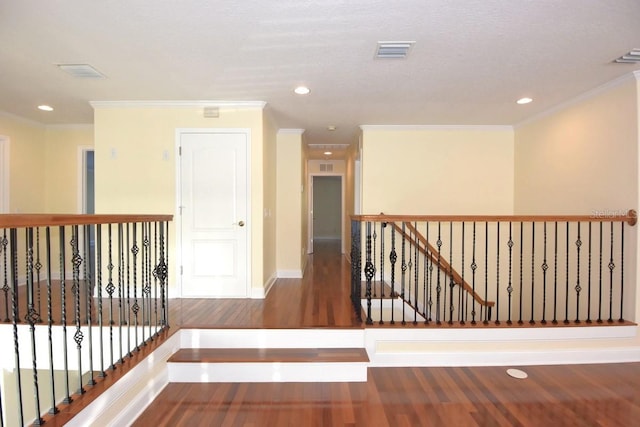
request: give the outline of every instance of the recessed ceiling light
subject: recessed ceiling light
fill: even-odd
[[[332,131],[334,131],[338,128],[334,125],[329,125],[327,128],[327,130]]]
[[[45,111],[50,112],[54,110],[51,106],[47,105],[39,105],[37,108],[43,111]]]
[[[332,152],[330,151],[325,151],[324,154],[325,155],[330,156],[328,155],[332,155]]]
[[[521,105],[530,103],[534,100],[533,99],[528,97],[525,97],[518,99],[516,102]]]
[[[310,93],[310,89],[308,87],[304,86],[298,86],[300,87],[296,87],[294,90],[295,93],[301,95],[305,95]]]

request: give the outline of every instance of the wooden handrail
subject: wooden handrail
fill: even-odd
[[[174,215],[154,215],[144,214],[140,215],[124,214],[100,214],[96,215],[82,214],[0,214],[0,229],[9,228],[55,226],[78,225],[105,224],[131,223],[138,222],[157,222],[172,221]]]
[[[394,222],[392,222],[394,229],[400,233],[404,237],[408,239],[410,243],[416,245],[421,253],[426,256],[448,275],[450,274],[455,284],[462,287],[467,292],[481,305],[488,307],[493,307],[496,303],[492,301],[486,301],[479,296],[467,282],[463,280],[460,274],[443,258],[436,255],[437,251],[413,225],[409,223],[405,223],[405,225],[409,230],[418,240],[423,246],[417,243],[408,233],[404,232],[400,226]]]
[[[386,215],[382,214],[378,215],[352,215],[350,219],[358,221],[387,222],[413,222],[415,221],[428,222],[531,222],[626,222],[633,227],[637,222],[637,212],[632,209],[625,214],[621,214],[616,211],[605,212],[596,212],[592,215]]]

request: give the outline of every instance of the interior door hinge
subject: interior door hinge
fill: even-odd
[[[183,267],[181,264],[180,269],[180,275],[183,275]]]
[[[182,148],[183,147],[179,146],[179,153],[180,157],[182,153]]]

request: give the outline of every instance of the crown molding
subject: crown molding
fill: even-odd
[[[287,134],[302,135],[305,131],[305,129],[285,128],[281,129],[280,129],[276,132],[279,134]]]
[[[99,108],[193,108],[216,107],[223,109],[264,109],[266,102],[262,101],[232,101],[210,100],[200,100],[198,101],[89,101],[90,104],[94,109]]]
[[[94,124],[88,123],[86,124],[60,124],[46,125],[46,129],[57,130],[90,130],[94,128]]]
[[[360,129],[363,131],[443,131],[441,130],[450,131],[513,131],[513,126],[507,125],[360,125]]]
[[[519,122],[514,125],[514,129],[552,115],[593,98],[616,87],[629,82],[630,81],[635,78],[636,81],[640,81],[640,70],[637,70],[621,76],[581,94],[573,98],[567,100],[553,107]]]
[[[46,124],[30,119],[10,113],[4,111],[0,111],[0,117],[4,117],[21,123],[30,125],[41,128],[46,128]]]

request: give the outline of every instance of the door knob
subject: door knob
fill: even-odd
[[[243,222],[242,220],[238,222],[238,224],[241,228],[242,227],[245,225],[244,220]]]

